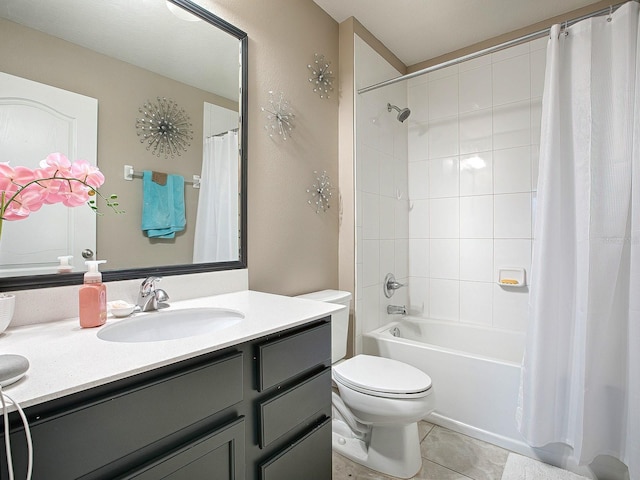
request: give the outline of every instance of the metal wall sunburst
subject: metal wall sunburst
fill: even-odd
[[[284,95],[281,91],[278,97],[275,96],[273,91],[269,91],[270,98],[269,102],[270,106],[266,108],[261,106],[261,110],[267,114],[267,119],[268,123],[264,128],[269,132],[269,136],[273,138],[275,133],[285,141],[289,138],[294,127],[294,120],[295,116],[292,112],[289,102],[284,97]]]
[[[325,212],[330,208],[329,202],[332,196],[332,192],[333,188],[329,177],[324,170],[319,176],[317,171],[313,171],[316,176],[316,181],[310,188],[306,190],[312,197],[307,203],[316,208],[316,213]]]
[[[144,117],[136,119],[136,129],[141,143],[147,143],[146,149],[158,157],[172,158],[176,155],[180,156],[182,151],[186,151],[193,139],[193,132],[189,115],[172,100],[162,97],[157,97],[155,103],[148,101],[138,110]]]
[[[332,85],[334,78],[332,70],[330,70],[330,66],[331,62],[326,60],[323,54],[315,54],[314,56],[314,61],[312,64],[308,64],[308,68],[311,72],[311,76],[309,79],[313,86],[313,91],[319,94],[320,98],[330,98],[329,93],[334,90]]]

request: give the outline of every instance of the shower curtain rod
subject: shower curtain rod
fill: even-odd
[[[419,76],[470,60],[492,53],[538,38],[548,35],[552,27],[546,28],[490,47],[465,55],[404,75],[387,80],[364,88],[358,89],[357,93],[361,94]],[[611,13],[626,2],[623,2],[576,18],[562,23],[564,29],[580,21],[593,17],[605,14]]]

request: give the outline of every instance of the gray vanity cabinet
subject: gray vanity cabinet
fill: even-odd
[[[34,480],[106,479],[237,480],[329,480],[331,476],[330,317],[300,327],[275,333],[253,341],[197,357],[26,409],[30,425],[34,448]],[[10,417],[14,469],[18,478],[26,478],[26,445],[24,433],[15,411]],[[7,478],[3,434],[0,443],[0,478]],[[0,433],[5,430],[0,417]]]

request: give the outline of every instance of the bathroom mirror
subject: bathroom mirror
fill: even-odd
[[[105,281],[123,280],[153,275],[171,275],[243,268],[247,265],[246,173],[247,169],[247,34],[191,0],[55,0],[0,0],[0,72],[36,85],[56,89],[93,100],[97,107],[96,163],[107,179],[100,191],[106,195],[117,194],[123,214],[117,215],[101,204],[95,227],[80,222],[80,226],[95,232],[95,248],[89,248],[77,241],[66,225],[59,232],[39,220],[21,228],[45,250],[55,241],[68,244],[75,257],[87,255],[107,260],[103,273]],[[141,229],[143,184],[141,173],[146,170],[184,176],[186,228],[170,239],[150,238]],[[194,137],[186,149],[173,156],[155,155],[141,142],[136,130],[136,120],[142,117],[145,104],[160,102],[164,98],[173,102],[188,115]],[[0,291],[81,284],[82,268],[75,267],[73,273],[56,273],[55,265],[28,267],[15,260],[17,266],[0,273]],[[214,180],[230,186],[231,193],[224,203],[203,195],[206,180],[207,140],[226,136],[227,132],[237,134],[237,148],[233,142],[226,177]],[[196,222],[203,218],[227,218],[227,254],[194,256]],[[0,131],[10,123],[11,118],[0,110]],[[3,235],[13,227],[26,221],[5,222]],[[125,165],[133,166],[133,178],[125,180]],[[26,164],[14,155],[9,159],[13,166]],[[32,215],[47,216],[51,204]],[[70,137],[83,129],[72,127]],[[69,213],[86,207],[66,209]],[[75,161],[73,151],[65,153]],[[199,182],[194,175],[203,177]]]

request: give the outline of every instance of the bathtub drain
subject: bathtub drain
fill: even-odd
[[[398,327],[393,327],[390,331],[391,335],[395,337],[400,337],[400,331]]]

